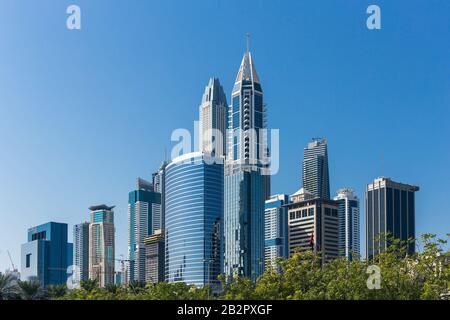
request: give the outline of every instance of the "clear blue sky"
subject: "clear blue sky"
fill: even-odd
[[[281,165],[279,174],[273,178],[273,192],[293,194],[300,186],[300,166],[304,147],[312,137],[327,137],[329,141],[330,174],[332,191],[345,186],[354,187],[362,200],[366,183],[383,174],[399,181],[419,185],[421,189],[417,196],[417,234],[428,232],[443,234],[450,232],[450,142],[450,41],[450,0],[399,1],[365,0],[305,1],[280,1],[194,0],[190,1],[98,0],[0,0],[0,271],[10,266],[6,251],[10,250],[16,264],[20,266],[20,244],[26,241],[26,228],[49,221],[65,222],[72,226],[89,218],[88,207],[93,204],[116,205],[117,255],[126,254],[127,228],[127,194],[134,188],[136,176],[149,178],[171,146],[170,135],[174,128],[192,128],[204,88],[210,76],[220,77],[228,97],[245,49],[245,32],[251,33],[251,47],[268,106],[268,125],[273,128],[281,128]],[[82,31],[68,31],[65,26],[67,5],[75,3],[82,8]],[[369,31],[366,27],[366,7],[374,2],[382,8],[382,31]]]

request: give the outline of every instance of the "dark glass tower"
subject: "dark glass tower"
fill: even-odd
[[[395,182],[388,178],[383,177],[374,180],[374,182],[368,185],[365,195],[366,219],[366,250],[367,258],[371,259],[388,246],[380,235],[390,235],[397,239],[406,241],[411,238],[415,238],[415,192],[419,191],[419,187]],[[412,254],[415,250],[414,244],[408,244],[408,253]]]
[[[309,143],[307,148],[304,149],[304,158],[302,168],[302,177],[303,187],[317,197],[328,200],[330,199],[329,171],[328,168],[327,139],[315,139]]]

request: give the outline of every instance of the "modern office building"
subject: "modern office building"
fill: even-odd
[[[406,242],[409,239],[415,239],[415,192],[419,191],[419,187],[411,185],[395,182],[389,178],[381,177],[376,179],[371,183],[367,185],[365,196],[366,220],[366,250],[367,258],[371,259],[390,244],[383,240],[385,236],[391,236]],[[408,244],[408,253],[412,255],[415,251],[414,244]]]
[[[200,152],[194,152],[174,159],[166,168],[166,227],[165,234],[166,248],[165,279],[169,282],[182,282],[199,286],[209,284],[215,289],[219,284],[217,278],[221,272],[222,258],[223,252],[221,234],[223,211],[223,163],[218,159]]]
[[[265,267],[270,266],[277,269],[277,258],[288,258],[288,237],[287,239],[288,232],[287,211],[284,205],[289,203],[289,196],[284,194],[273,195],[269,200],[265,200]]]
[[[115,266],[115,238],[114,215],[114,206],[111,207],[106,205],[98,205],[89,207],[90,213],[89,238],[89,279],[93,280],[97,280],[100,287],[104,287],[111,284],[114,284]]]
[[[154,191],[160,193],[161,195],[161,229],[164,230],[165,226],[165,171],[166,167],[169,163],[169,161],[165,160],[161,163],[161,164],[157,171],[152,174],[152,181],[154,189]]]
[[[284,206],[288,212],[288,226],[289,254],[290,256],[298,251],[310,250],[316,253],[321,253],[322,261],[325,263],[338,257],[339,251],[339,224],[338,211],[339,205],[336,201],[323,199],[316,197],[314,198],[303,188],[291,197],[292,202]]]
[[[327,139],[313,139],[304,150],[304,158],[302,166],[302,182],[304,188],[316,196],[322,199],[330,199],[330,192],[329,173],[328,164]]]
[[[155,191],[153,185],[143,179],[139,178],[137,180],[136,190],[129,192],[128,211],[128,236],[128,249],[130,268],[130,281],[134,281],[144,283],[146,273],[145,268],[146,262],[146,258],[144,240],[147,236],[152,235],[157,230],[161,229],[162,225],[161,208],[161,194]]]
[[[228,106],[225,93],[218,78],[211,78],[205,89],[199,109],[199,133],[200,142],[199,140],[200,151],[216,156],[225,156],[226,148],[227,110]]]
[[[270,191],[266,189],[270,186],[270,175],[264,175],[264,160],[269,152],[264,138],[265,118],[265,113],[263,101],[263,93],[259,78],[257,74],[251,53],[247,50],[242,60],[232,92],[231,103],[228,115],[228,122],[227,143],[228,147],[225,171],[225,191],[224,226],[225,248],[224,272],[228,277],[236,275],[250,278],[255,281],[263,272],[264,268],[264,210],[265,200]]]
[[[156,230],[154,234],[149,236],[144,239],[145,250],[146,254],[146,272],[145,279],[146,283],[152,283],[154,284],[165,281],[165,238],[163,230]]]
[[[333,199],[339,203],[338,217],[339,215],[339,255],[345,257],[350,261],[354,258],[360,258],[360,218],[359,199],[355,194],[353,189],[348,188],[344,188],[337,191],[337,195]]]
[[[39,281],[43,286],[63,284],[66,283],[68,276],[68,267],[72,265],[73,253],[73,247],[72,243],[68,243],[68,225],[63,223],[50,222],[28,229],[28,241],[21,246],[21,280],[28,280]]]
[[[73,262],[75,267],[74,272],[74,279],[80,282],[85,281],[89,279],[89,222],[86,222],[74,225],[73,232],[73,243],[74,247],[73,254]]]

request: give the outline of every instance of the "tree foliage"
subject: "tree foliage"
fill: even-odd
[[[0,300],[14,298],[14,292],[18,292],[21,299],[41,299],[45,298],[75,300],[201,300],[208,299],[239,300],[243,299],[274,300],[359,300],[378,299],[401,300],[436,300],[443,299],[450,300],[450,255],[447,240],[439,239],[433,234],[424,234],[419,241],[417,253],[408,256],[407,244],[387,236],[385,240],[390,245],[372,260],[367,261],[356,258],[351,261],[342,258],[336,259],[324,264],[320,255],[312,252],[297,252],[288,259],[278,261],[275,268],[268,267],[263,275],[254,283],[249,279],[237,277],[230,279],[220,276],[221,292],[213,292],[209,285],[201,288],[183,283],[163,283],[145,285],[141,283],[132,283],[128,285],[112,285],[100,289],[97,282],[92,280],[83,281],[80,288],[69,290],[64,286],[50,286],[46,292],[37,282],[20,282],[14,284],[4,276],[0,276]],[[380,289],[369,289],[367,283],[369,275],[367,269],[369,265],[376,265],[380,271]]]

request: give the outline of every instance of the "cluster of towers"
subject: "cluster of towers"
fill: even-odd
[[[327,139],[313,139],[304,150],[302,166],[302,187],[291,196],[283,194],[271,195],[271,177],[269,168],[270,152],[267,144],[266,117],[263,91],[251,53],[248,49],[242,60],[231,94],[230,105],[218,78],[211,78],[205,89],[199,109],[199,149],[163,162],[150,181],[138,178],[135,189],[128,194],[128,258],[116,260],[114,240],[115,229],[113,207],[103,205],[90,207],[90,222],[74,225],[74,249],[65,236],[65,258],[58,262],[60,272],[73,262],[78,280],[96,279],[102,287],[114,283],[138,282],[142,283],[183,282],[199,286],[208,285],[219,289],[218,275],[247,277],[255,281],[269,266],[276,267],[277,258],[287,258],[297,251],[310,250],[321,254],[324,263],[341,255],[353,260],[360,255],[360,225],[359,200],[350,188],[339,189],[336,196],[331,200],[327,145]],[[398,183],[386,178],[380,178],[368,185],[365,197],[366,217],[366,257],[371,258],[381,250],[385,244],[376,239],[379,234],[391,232],[395,236],[404,240],[415,235],[414,214],[414,194],[418,187]],[[29,242],[22,247],[22,273],[28,276],[39,273],[32,258],[40,254],[33,241],[45,241],[53,244],[56,232],[42,229],[29,231]],[[120,271],[115,270],[116,261],[122,262]]]

